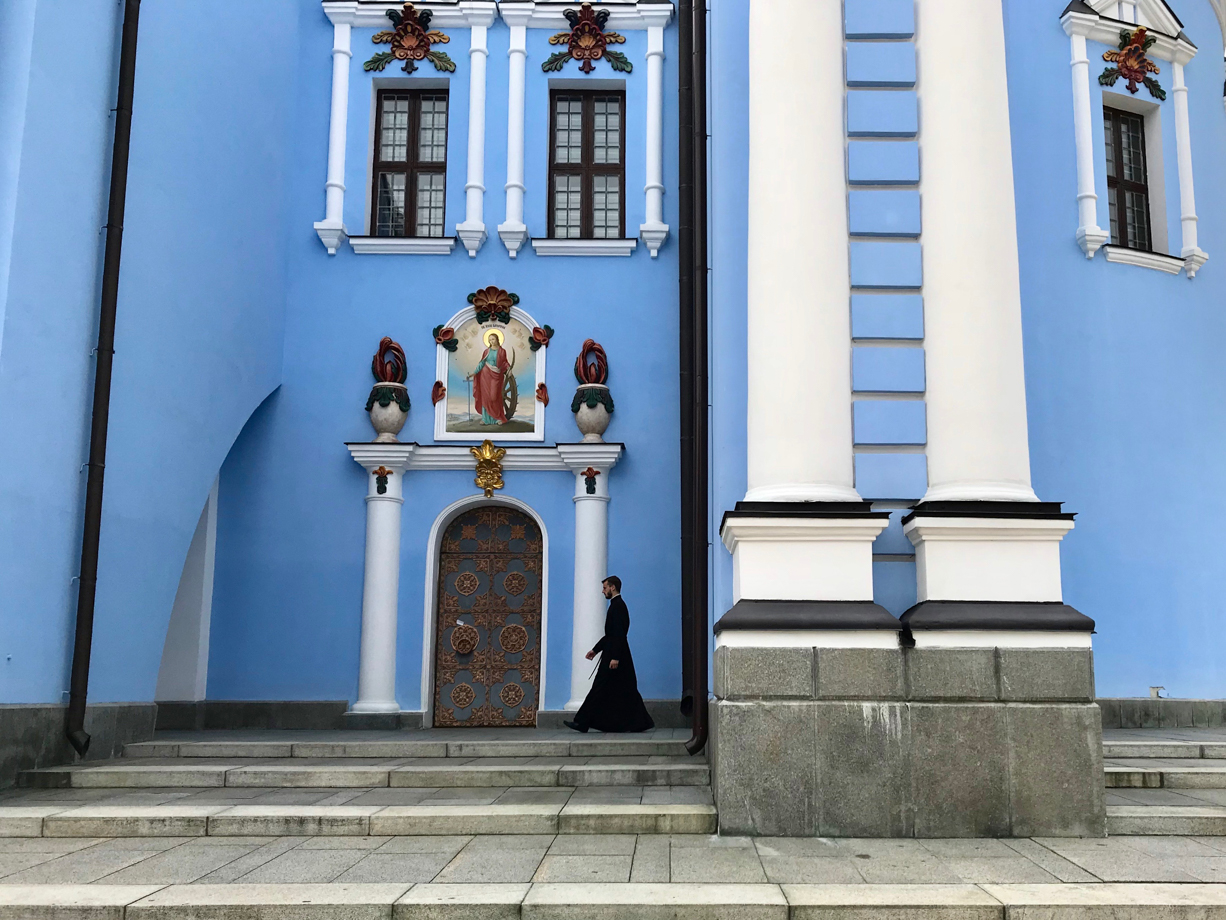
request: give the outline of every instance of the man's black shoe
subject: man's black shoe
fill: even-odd
[[[588,727],[580,725],[572,721],[564,721],[563,723],[565,727],[582,733],[586,733],[589,731]]]

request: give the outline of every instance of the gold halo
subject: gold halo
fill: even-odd
[[[500,347],[505,343],[505,335],[501,330],[495,329],[489,329],[482,332],[482,341],[485,345],[489,346],[489,337],[492,335],[496,337]]]

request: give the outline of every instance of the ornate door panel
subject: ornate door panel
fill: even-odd
[[[540,647],[543,548],[541,532],[531,518],[509,507],[483,506],[464,513],[451,524],[444,535],[440,556],[436,635],[434,721],[436,727],[534,726],[539,703]]]

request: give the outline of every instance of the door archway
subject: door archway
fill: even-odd
[[[433,725],[437,727],[535,726],[540,701],[543,577],[543,535],[535,520],[523,511],[500,504],[484,504],[464,510],[447,527],[440,546],[437,585],[434,662]]]

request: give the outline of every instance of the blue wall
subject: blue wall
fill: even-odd
[[[649,698],[679,695],[678,464],[675,243],[671,238],[654,261],[642,246],[629,258],[538,258],[528,244],[512,262],[494,230],[504,217],[508,29],[500,21],[489,30],[484,218],[491,238],[473,259],[458,246],[450,256],[357,255],[347,246],[329,258],[310,226],[322,217],[333,29],[317,8],[303,14],[296,72],[296,118],[287,191],[287,304],[283,385],[250,420],[223,467],[209,680],[211,698],[355,698],[360,625],[366,478],[343,444],[373,437],[363,408],[370,385],[369,359],[383,334],[399,340],[408,358],[412,410],[401,440],[432,443],[435,345],[429,331],[466,305],[467,293],[493,283],[519,294],[525,312],[558,330],[547,351],[546,444],[580,439],[569,410],[573,361],[585,337],[600,341],[609,354],[616,411],[606,439],[626,442],[626,453],[610,477],[610,569],[624,578],[641,691]],[[469,472],[412,472],[405,478],[398,654],[398,699],[404,709],[420,709],[423,617],[428,533],[442,509],[476,491]],[[528,503],[543,519],[551,547],[546,708],[560,708],[569,698],[574,479],[569,473],[508,471],[504,493]],[[548,79],[539,66],[550,51],[545,30],[529,30],[526,111],[526,220],[532,236],[545,236]],[[375,49],[366,29],[354,31],[346,178],[346,223],[359,234],[365,222],[372,80],[360,67]],[[626,228],[631,237],[644,219],[645,32],[628,30],[624,51],[636,66],[627,81]],[[450,28],[446,51],[458,65],[450,85],[447,229],[463,220],[468,114],[468,31]],[[676,229],[675,41],[672,28],[666,33],[665,126],[665,221]],[[409,80],[443,77],[426,63]],[[593,79],[621,78],[602,64]],[[560,78],[582,78],[573,62]],[[406,76],[391,66],[379,78]]]

